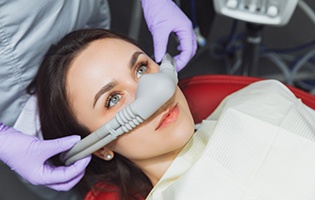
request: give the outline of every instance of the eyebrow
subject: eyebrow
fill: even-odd
[[[94,108],[96,103],[101,96],[105,93],[109,91],[117,85],[117,83],[115,82],[109,82],[109,83],[102,87],[96,94],[94,98],[93,108]],[[139,55],[143,54],[143,52],[137,51],[133,53],[129,62],[129,67],[132,68],[136,63],[138,59]]]
[[[136,53],[135,51],[131,57],[129,64],[130,68],[132,68],[136,63],[139,56],[140,55],[144,53],[140,51],[136,51]]]
[[[109,82],[109,83],[102,87],[96,94],[94,98],[93,108],[94,108],[96,103],[101,96],[105,93],[109,91],[117,85],[117,83],[115,82]]]

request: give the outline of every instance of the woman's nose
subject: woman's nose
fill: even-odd
[[[126,99],[126,103],[129,104],[135,100],[136,98],[136,94],[138,86],[138,84],[135,80],[134,82],[129,82],[126,86],[127,89],[126,90],[127,94],[125,95],[127,96]]]

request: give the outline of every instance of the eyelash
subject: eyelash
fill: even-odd
[[[120,93],[114,92],[115,93],[111,93],[106,99],[105,103],[105,107],[109,109],[110,108],[113,106],[110,106],[111,101],[114,96],[119,95],[120,95],[118,102],[120,100],[122,95]]]
[[[110,106],[110,105],[112,98],[113,98],[117,95],[120,95],[119,100],[117,102],[120,100],[122,95],[119,93],[116,92],[112,93],[106,98],[105,105],[106,108],[110,109],[113,106]],[[138,79],[142,77],[138,77],[137,75],[138,71],[141,67],[145,66],[146,68],[144,72],[141,76],[147,72],[148,62],[149,61],[141,61],[137,66],[135,71],[136,75],[136,76]]]
[[[145,71],[146,70],[142,75],[146,73],[148,69],[148,61],[147,60],[145,61],[141,61],[137,66],[135,71],[136,75],[136,76],[139,80],[140,77],[137,76],[137,73],[140,68],[144,66],[146,67]]]

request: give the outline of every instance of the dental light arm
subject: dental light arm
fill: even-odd
[[[178,82],[176,70],[173,64],[172,58],[167,54],[163,59],[158,73],[146,74],[141,77],[139,81],[135,100],[129,105],[117,113],[115,117],[95,131],[90,134],[79,142],[71,149],[61,156],[65,164],[69,165],[82,158],[86,157],[114,140],[122,134],[128,132],[140,124],[147,119],[172,97],[175,91]]]

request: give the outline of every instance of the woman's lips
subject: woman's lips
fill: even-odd
[[[157,130],[168,126],[174,123],[177,119],[179,113],[179,109],[177,105],[175,105],[175,106],[163,115],[156,129],[154,130]]]

